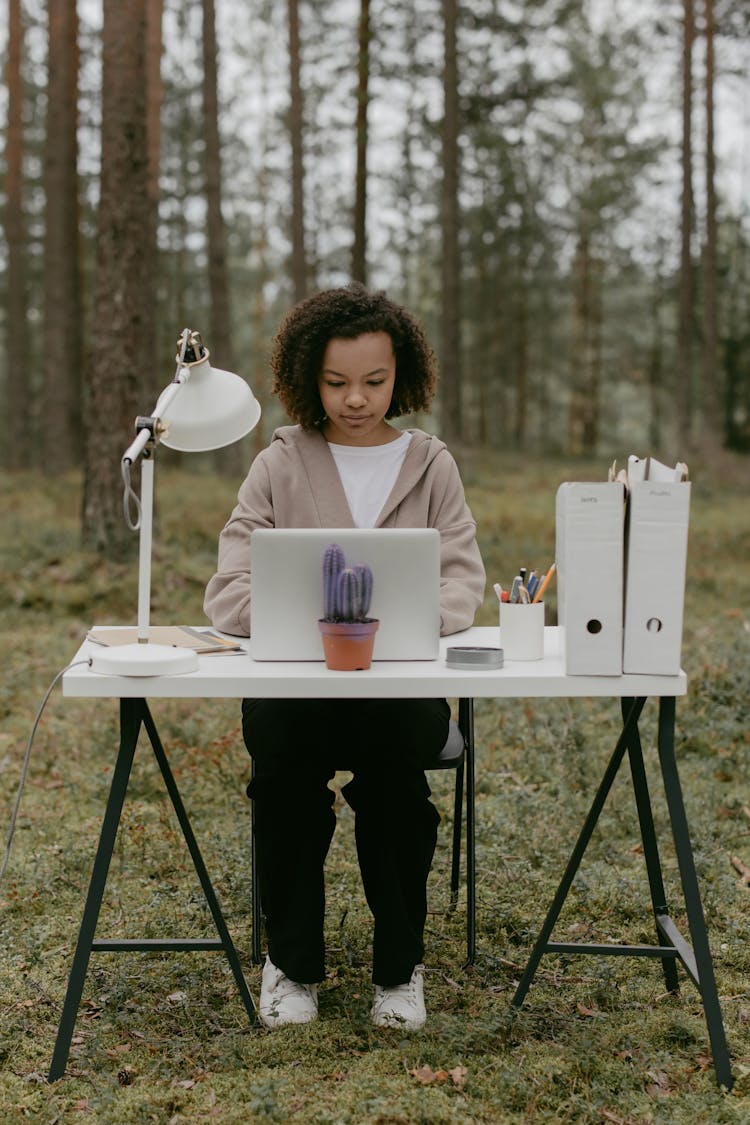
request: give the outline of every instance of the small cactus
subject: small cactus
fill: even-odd
[[[345,566],[344,552],[338,544],[332,543],[326,548],[323,559],[323,618],[327,621],[334,621],[338,619],[338,581],[339,575]]]
[[[372,571],[368,565],[360,565],[350,568],[346,567],[343,551],[337,544],[331,544],[325,551],[323,561],[323,583],[324,621],[345,622],[366,621],[368,614],[372,595],[373,583]]]

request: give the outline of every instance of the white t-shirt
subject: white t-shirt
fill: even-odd
[[[336,464],[356,528],[372,528],[396,481],[410,442],[411,434],[405,431],[396,439],[384,445],[361,447],[329,443],[329,448]]]

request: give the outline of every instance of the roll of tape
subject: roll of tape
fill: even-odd
[[[446,666],[454,669],[467,670],[499,669],[503,667],[503,649],[499,648],[476,646],[458,646],[448,648],[446,656]]]

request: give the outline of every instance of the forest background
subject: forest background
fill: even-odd
[[[464,913],[444,911],[448,833],[443,831],[431,883],[429,1025],[421,1037],[379,1036],[369,1024],[369,918],[358,881],[351,821],[342,805],[331,858],[330,973],[322,993],[322,1025],[282,1039],[249,1029],[221,959],[148,958],[130,966],[106,958],[91,969],[65,1083],[44,1082],[117,739],[116,709],[68,700],[41,724],[0,906],[0,1118],[69,1121],[565,1121],[617,1125],[745,1122],[750,1091],[747,775],[749,678],[750,276],[748,93],[750,11],[742,0],[475,0],[387,4],[379,0],[104,0],[2,0],[2,240],[0,244],[0,628],[8,643],[0,686],[0,771],[9,815],[31,719],[46,688],[94,620],[134,621],[136,540],[122,520],[119,462],[134,425],[173,375],[176,337],[185,325],[201,330],[216,363],[246,376],[264,408],[260,427],[222,455],[186,458],[159,450],[153,611],[157,620],[197,620],[219,532],[250,459],[283,417],[268,393],[266,357],[281,316],[298,296],[357,277],[404,300],[425,321],[443,373],[434,413],[414,421],[445,436],[458,456],[490,576],[502,579],[523,559],[548,560],[553,549],[555,483],[603,476],[611,459],[633,452],[689,460],[694,481],[684,655],[691,690],[679,711],[679,757],[736,1080],[731,1096],[716,1089],[699,996],[687,982],[681,996],[665,994],[658,967],[546,959],[528,1006],[515,1022],[507,1005],[591,794],[596,766],[616,735],[618,718],[602,704],[477,705],[478,770],[479,952],[474,972],[460,973]],[[248,768],[233,701],[194,709],[168,702],[158,720],[246,965],[248,824],[243,787]],[[106,927],[131,933],[211,928],[199,901],[184,894],[185,861],[152,763],[140,761],[108,887]],[[652,940],[632,799],[625,777],[563,924],[572,938]],[[449,778],[434,793],[450,823]],[[673,854],[666,852],[670,894],[679,885]],[[478,623],[497,621],[489,598]],[[657,827],[669,829],[657,794]]]
[[[439,354],[442,376],[435,417],[419,420],[457,448],[486,447],[538,454],[659,453],[666,459],[750,447],[750,286],[748,69],[750,12],[740,0],[604,3],[593,0],[427,0],[398,6],[364,0],[252,1],[237,7],[217,0],[7,1],[4,176],[0,377],[3,467],[83,471],[83,542],[115,558],[133,545],[120,513],[118,464],[136,415],[149,411],[172,371],[174,342],[185,324],[202,332],[216,364],[243,373],[265,407],[261,426],[245,444],[218,458],[218,467],[237,476],[282,417],[267,393],[266,357],[282,313],[303,294],[353,277],[387,289],[422,317]]]

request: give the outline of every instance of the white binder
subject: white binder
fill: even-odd
[[[672,483],[647,480],[631,484],[628,505],[627,523],[623,671],[629,673],[675,675],[679,673],[682,635],[691,485],[687,481]]]
[[[567,481],[558,488],[556,499],[556,551],[558,598],[558,619],[562,634],[566,673],[573,675],[621,675],[623,667],[624,489],[622,482],[584,483]]]

